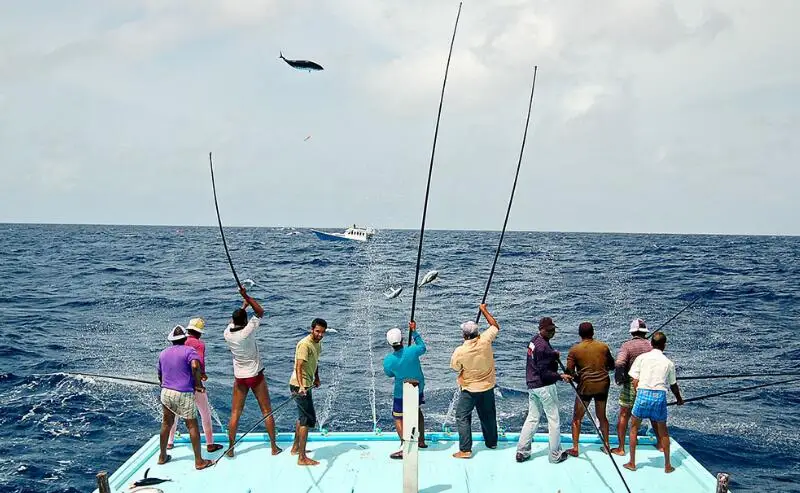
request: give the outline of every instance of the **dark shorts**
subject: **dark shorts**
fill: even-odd
[[[262,383],[264,380],[263,370],[261,370],[256,376],[244,378],[235,378],[233,382],[237,385],[241,385],[245,386],[249,389],[253,389]]]
[[[588,394],[580,394],[581,400],[585,403],[590,403],[593,399],[596,401],[608,401],[608,392],[607,390],[604,392]]]
[[[392,414],[393,418],[398,419],[402,418],[403,414],[403,398],[393,398],[393,405]],[[419,398],[419,406],[425,403],[424,397],[424,393],[420,391]]]
[[[312,389],[306,389],[306,395],[298,395],[299,387],[290,384],[290,390],[293,396],[296,396],[295,403],[298,409],[298,421],[301,426],[312,428],[316,426],[317,420],[312,398]]]

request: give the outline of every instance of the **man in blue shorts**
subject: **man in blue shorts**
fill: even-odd
[[[424,377],[419,359],[426,351],[425,343],[416,330],[416,323],[412,320],[408,325],[415,344],[407,347],[403,344],[401,329],[395,328],[391,329],[386,333],[387,342],[393,347],[393,352],[384,358],[383,365],[385,374],[390,377],[394,377],[393,404],[392,414],[396,429],[401,441],[401,450],[391,454],[389,458],[398,459],[403,459],[402,445],[403,437],[403,380],[408,379],[419,381],[419,405],[424,404]],[[427,448],[424,435],[424,417],[420,407],[418,417],[420,434],[418,444],[419,448]]]
[[[674,471],[670,461],[670,440],[666,423],[667,419],[667,387],[673,392],[677,400],[677,405],[684,405],[677,382],[674,363],[663,354],[667,340],[665,333],[659,331],[654,333],[651,340],[652,350],[637,357],[634,362],[629,373],[636,393],[636,397],[632,411],[632,426],[630,432],[630,461],[623,466],[632,471],[636,471],[635,457],[638,429],[642,419],[651,419],[656,429],[665,457],[665,472],[670,473]]]

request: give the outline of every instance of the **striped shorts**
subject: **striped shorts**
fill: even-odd
[[[196,406],[194,392],[180,392],[170,389],[162,388],[160,397],[161,403],[178,417],[185,419],[196,419]]]
[[[667,392],[662,390],[640,389],[637,392],[635,403],[632,412],[633,416],[640,419],[651,419],[657,422],[666,422],[667,418]]]
[[[622,407],[630,408],[634,405],[636,398],[636,392],[631,381],[627,381],[622,387],[620,391],[619,398],[619,405]]]

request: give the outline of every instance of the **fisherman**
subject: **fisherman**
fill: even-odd
[[[194,396],[196,405],[201,417],[201,422],[204,434],[206,438],[206,449],[209,453],[217,451],[224,447],[220,444],[215,444],[213,437],[213,426],[211,416],[209,401],[206,390],[202,392],[195,392]],[[201,373],[201,378],[203,382],[207,381],[207,377],[205,369],[205,344],[200,340],[204,332],[205,322],[203,318],[192,318],[186,328],[188,335],[185,341],[184,345],[192,348],[198,353],[199,357]],[[176,419],[170,431],[167,449],[173,449],[174,437],[177,427],[177,421]]]
[[[456,348],[451,357],[451,368],[458,372],[457,382],[461,391],[456,410],[456,417],[459,436],[459,452],[454,453],[452,457],[468,459],[472,456],[472,431],[471,427],[472,411],[475,407],[480,421],[485,444],[490,449],[496,448],[498,438],[494,389],[496,385],[496,375],[492,344],[499,332],[499,325],[484,304],[480,304],[480,310],[490,326],[480,334],[478,324],[470,320],[461,324],[464,341],[462,345]]]
[[[398,328],[391,328],[386,335],[387,342],[392,346],[393,352],[387,355],[383,361],[384,372],[389,377],[394,377],[393,404],[392,415],[396,429],[401,441],[401,450],[390,455],[391,459],[403,459],[402,449],[403,437],[403,383],[405,379],[412,379],[418,381],[419,397],[419,405],[424,404],[424,387],[425,381],[419,358],[426,352],[426,346],[422,338],[416,330],[416,323],[412,320],[409,324],[409,329],[415,344],[407,347],[403,344],[402,331]],[[424,417],[420,406],[418,413],[418,427],[420,434],[418,441],[419,448],[427,448],[424,435]]]
[[[177,417],[183,418],[188,429],[194,455],[196,469],[201,470],[211,466],[212,462],[202,457],[195,404],[195,393],[201,393],[205,391],[201,379],[200,357],[195,349],[185,345],[186,337],[186,330],[178,324],[169,332],[167,339],[173,345],[161,351],[158,362],[158,376],[161,387],[160,399],[163,410],[163,416],[160,434],[160,453],[157,464],[165,464],[171,460],[171,456],[167,454],[167,444],[170,431]]]
[[[240,293],[244,300],[241,308],[234,310],[231,321],[224,331],[224,337],[233,357],[234,379],[230,420],[228,433],[229,437],[229,449],[226,454],[233,458],[235,453],[233,447],[239,420],[243,410],[248,393],[251,389],[257,400],[263,416],[269,415],[272,411],[268,386],[264,374],[264,367],[260,358],[255,333],[264,314],[264,310],[258,302],[248,295],[244,287],[240,287]],[[270,416],[265,420],[266,430],[270,439],[272,455],[277,455],[283,450],[277,447],[274,417]],[[251,306],[255,314],[248,321],[246,307]]]
[[[561,463],[570,456],[561,448],[560,429],[559,404],[556,383],[560,380],[567,382],[573,380],[569,374],[558,374],[558,360],[561,354],[552,348],[550,341],[554,336],[557,328],[551,317],[542,317],[539,322],[537,334],[531,338],[527,349],[526,380],[529,396],[529,410],[519,437],[516,455],[516,462],[524,462],[530,458],[532,441],[543,411],[547,419],[549,440],[549,462],[554,463]]]
[[[290,389],[298,409],[298,418],[296,422],[294,442],[291,451],[291,455],[298,455],[298,465],[305,466],[319,465],[318,461],[308,458],[306,447],[309,429],[316,426],[317,420],[312,398],[312,385],[315,389],[321,385],[318,370],[318,363],[322,350],[321,342],[327,328],[327,322],[320,318],[316,318],[312,321],[310,334],[300,340],[296,346],[294,369],[289,382]]]
[[[632,411],[632,421],[630,433],[630,461],[623,466],[632,471],[636,471],[635,457],[638,429],[642,420],[649,418],[654,422],[665,458],[664,473],[670,473],[674,471],[670,461],[670,440],[667,425],[667,387],[675,394],[678,405],[684,405],[677,382],[675,364],[663,354],[666,346],[667,338],[663,332],[656,331],[651,339],[652,350],[637,357],[630,370],[633,386],[636,391],[636,397]]]
[[[615,361],[615,383],[622,386],[619,397],[619,404],[620,408],[617,425],[617,431],[619,446],[610,451],[617,455],[625,455],[625,445],[631,411],[636,398],[636,391],[633,387],[632,380],[628,374],[636,358],[642,354],[649,352],[652,348],[651,343],[644,337],[648,334],[648,329],[644,320],[637,318],[631,322],[629,330],[632,338],[621,345]],[[660,439],[657,433],[657,448],[661,451]],[[654,423],[651,419],[652,428],[658,433]]]
[[[595,411],[599,424],[606,450],[610,449],[609,440],[609,425],[606,413],[606,407],[610,386],[610,380],[608,372],[614,369],[614,359],[607,344],[594,339],[594,329],[592,324],[587,321],[579,324],[579,334],[581,341],[571,347],[568,353],[566,371],[578,380],[578,395],[575,399],[572,423],[572,433],[573,447],[566,452],[575,458],[579,453],[579,440],[582,422],[585,412],[593,399],[595,403]]]

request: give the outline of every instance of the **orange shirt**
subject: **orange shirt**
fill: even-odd
[[[496,376],[492,345],[499,332],[499,327],[491,326],[474,339],[465,340],[463,344],[455,349],[451,358],[451,367],[458,372],[457,381],[462,390],[473,392],[482,392],[494,388],[496,384]]]

